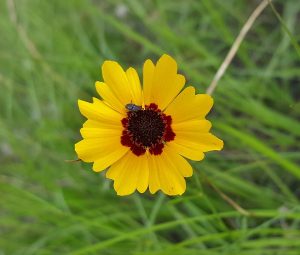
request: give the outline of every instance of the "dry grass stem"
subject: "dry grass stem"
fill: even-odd
[[[267,6],[271,0],[263,0],[257,7],[250,16],[242,28],[239,34],[236,38],[231,48],[220,67],[214,77],[211,83],[207,89],[206,93],[211,95],[214,91],[217,86],[218,82],[224,74],[226,70],[232,61],[232,60],[236,54],[242,42],[255,21],[262,12]]]

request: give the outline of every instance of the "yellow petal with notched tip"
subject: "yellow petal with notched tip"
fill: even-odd
[[[210,133],[197,133],[190,132],[188,133],[178,133],[175,142],[179,144],[185,145],[195,150],[199,150],[203,152],[206,152],[216,150],[221,150],[223,147],[223,141],[218,138]]]
[[[96,159],[93,165],[93,170],[97,172],[104,170],[116,162],[126,154],[127,151],[128,153],[129,148],[128,148],[120,146],[113,151],[111,151],[107,152],[101,155],[102,156]]]
[[[75,150],[78,154],[78,158],[86,162],[91,162],[99,160],[97,159],[102,159],[105,155],[111,153],[115,151],[119,151],[120,153],[119,154],[125,153],[130,148],[126,147],[125,147],[120,144],[120,137],[102,137],[98,138],[94,138],[84,139],[79,142],[75,144]],[[115,159],[118,160],[119,158]]]
[[[156,103],[161,110],[164,110],[179,93],[183,87],[185,83],[185,79],[183,75],[177,74],[177,63],[173,58],[168,55],[164,54],[158,61],[155,67],[153,69],[153,65],[149,61],[145,63],[144,68],[144,76],[147,76],[144,80],[144,92],[145,104]]]
[[[189,177],[192,176],[193,172],[192,166],[189,163],[189,162],[180,155],[177,152],[167,145],[166,145],[164,149],[164,152],[169,161],[173,163],[181,174],[181,175],[185,177]]]
[[[196,119],[204,119],[207,114],[210,110],[213,104],[213,100],[210,95],[202,94],[195,95],[195,89],[192,87],[188,87],[182,91],[167,108],[165,111],[165,113],[172,116],[173,123],[176,124],[180,122]]]
[[[168,147],[169,147],[181,155],[187,158],[192,160],[199,161],[203,159],[204,157],[204,153],[200,150],[198,148],[198,150],[185,144],[179,143],[178,142],[176,137],[175,140],[168,143],[167,142]]]
[[[144,156],[142,156],[141,160],[139,163],[140,166],[138,180],[137,186],[137,190],[141,193],[143,193],[147,190],[149,183],[149,171],[150,171],[148,162],[148,158]]]
[[[211,124],[209,120],[203,119],[197,120],[199,119],[193,119],[195,120],[191,120],[177,123],[172,124],[172,128],[173,130],[176,134],[181,133],[208,133],[212,125]]]
[[[157,163],[158,171],[158,175],[161,186],[162,191],[166,194],[171,195],[180,195],[184,193],[186,188],[186,183],[184,178],[179,172],[177,167],[171,159],[166,156],[168,152],[165,152],[160,155],[156,157],[154,159]]]
[[[95,84],[97,92],[108,105],[113,109],[117,111],[122,114],[125,114],[126,110],[125,111],[125,107],[122,103],[115,95],[110,87],[106,84],[102,82],[97,81]]]
[[[104,81],[112,91],[113,93],[118,99],[125,108],[125,105],[133,101],[136,90],[137,85],[135,79],[132,83],[132,79],[128,80],[128,78],[126,74],[122,68],[117,62],[113,61],[105,61],[103,65],[102,66],[102,73]]]
[[[151,194],[153,194],[157,192],[161,187],[161,186],[158,173],[159,169],[158,167],[158,163],[155,159],[155,156],[153,156],[149,154],[149,158],[148,162],[149,166],[149,190]]]
[[[137,189],[140,192],[145,192],[148,186],[148,182],[149,172],[147,155],[138,156],[134,155],[130,150],[126,155],[117,162],[111,166],[107,172],[106,177],[114,180],[114,188],[119,196],[128,195],[132,193]]]
[[[121,114],[115,111],[98,99],[94,99],[94,103],[90,103],[80,100],[78,100],[78,104],[81,114],[85,116],[87,118],[91,120],[113,124],[120,126],[120,122],[123,117]]]

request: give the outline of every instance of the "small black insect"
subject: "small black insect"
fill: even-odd
[[[126,104],[125,107],[128,111],[133,111],[133,112],[137,111],[142,110],[142,106],[139,106],[132,103],[128,103],[130,104]]]

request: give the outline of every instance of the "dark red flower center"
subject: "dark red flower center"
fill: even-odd
[[[165,142],[171,141],[175,139],[175,134],[171,127],[172,120],[171,116],[165,114],[160,110],[156,104],[152,103],[150,105],[146,105],[144,109],[140,109],[133,111],[127,111],[127,117],[122,119],[122,124],[124,128],[121,138],[121,143],[122,145],[130,147],[131,151],[138,156],[143,155],[148,149],[151,154],[158,155],[162,153]]]

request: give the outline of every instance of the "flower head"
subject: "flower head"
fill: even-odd
[[[102,66],[103,82],[96,81],[96,89],[102,99],[93,98],[93,103],[78,100],[80,111],[87,119],[80,131],[83,139],[74,146],[79,158],[86,162],[93,162],[93,170],[99,172],[109,168],[105,176],[114,181],[114,188],[118,195],[128,195],[137,190],[142,193],[149,187],[150,192],[154,193],[160,190],[169,195],[180,195],[186,191],[185,177],[191,176],[193,171],[187,159],[198,161],[204,159],[204,152],[215,150],[221,150],[224,142],[210,133],[211,123],[204,118],[213,105],[213,100],[208,94],[195,94],[195,90],[191,85],[183,90],[185,79],[183,75],[177,73],[177,62],[168,55],[163,55],[154,66],[151,60],[144,62],[143,73],[143,88],[141,85],[139,77],[135,69],[129,68],[125,72],[117,62],[106,60]]]

